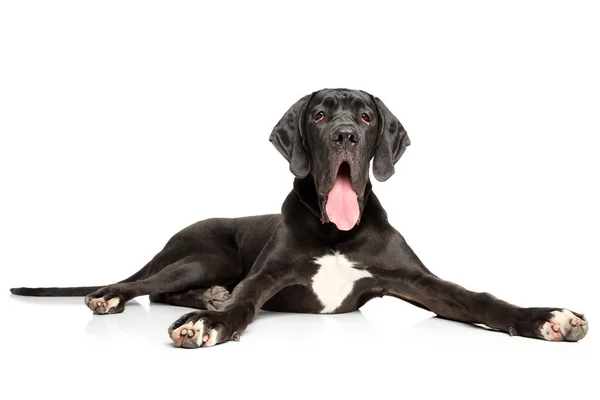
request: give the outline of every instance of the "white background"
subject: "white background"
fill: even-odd
[[[0,198],[1,360],[4,372],[0,391],[24,398],[138,397],[187,398],[271,397],[400,398],[501,398],[598,396],[591,369],[598,367],[598,249],[600,223],[598,177],[600,67],[598,45],[600,15],[592,2],[395,2],[184,2],[111,2],[5,1],[0,7],[0,160],[2,187]],[[518,338],[432,317],[429,313],[391,298],[373,300],[358,313],[336,316],[261,314],[237,343],[190,351],[172,348],[165,328],[188,309],[148,304],[147,297],[131,303],[121,316],[92,316],[80,299],[39,299],[10,296],[8,287],[106,284],[125,278],[145,264],[176,231],[202,218],[277,212],[293,181],[284,160],[268,141],[269,132],[289,106],[304,95],[324,87],[361,88],[381,98],[403,123],[413,143],[399,162],[393,179],[373,185],[391,220],[431,270],[470,289],[489,292],[522,306],[560,306],[587,313],[591,328],[587,338],[575,345]]]

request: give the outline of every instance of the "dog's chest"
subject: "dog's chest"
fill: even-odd
[[[312,277],[312,289],[316,296],[323,306],[321,313],[330,313],[334,311],[339,307],[352,291],[357,281],[364,278],[372,277],[372,274],[365,270],[357,268],[356,264],[340,253],[334,253],[317,258],[313,261],[318,265],[317,273]]]

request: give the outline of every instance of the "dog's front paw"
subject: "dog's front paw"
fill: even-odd
[[[576,313],[567,309],[545,308],[529,308],[523,310],[524,314],[521,320],[511,326],[508,331],[512,335],[520,335],[530,337],[538,338],[550,341],[579,341],[585,337],[589,329],[588,321],[583,314]]]
[[[206,347],[210,347],[231,340],[239,340],[239,333],[235,330],[234,325],[231,320],[231,316],[228,312],[210,311],[198,311],[185,314],[172,324],[168,329],[169,336],[177,347],[191,348]]]
[[[551,317],[541,326],[540,331],[543,338],[550,341],[578,341],[585,337],[589,329],[588,321],[586,319],[583,314],[574,313],[566,309],[551,312]]]

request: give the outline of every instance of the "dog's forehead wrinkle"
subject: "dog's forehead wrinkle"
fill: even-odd
[[[367,106],[363,99],[360,98],[356,98],[352,100],[351,105],[351,106],[353,110],[357,110],[362,109],[367,107]]]
[[[337,102],[335,98],[330,96],[326,96],[321,102],[321,103],[323,106],[332,108],[337,105],[336,104]]]

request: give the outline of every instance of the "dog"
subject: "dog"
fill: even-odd
[[[269,140],[289,163],[289,169],[294,176],[293,189],[284,201],[280,214],[233,218],[219,218],[200,221],[178,232],[148,264],[128,279],[105,287],[43,288],[12,288],[12,294],[34,296],[85,296],[85,305],[96,314],[114,314],[124,311],[126,302],[138,296],[149,295],[151,301],[200,309],[183,315],[168,328],[168,333],[175,346],[189,348],[209,347],[232,340],[236,340],[261,309],[284,312],[333,314],[355,311],[374,297],[393,296],[445,318],[471,324],[481,324],[509,334],[554,341],[578,341],[588,333],[588,322],[584,315],[562,308],[522,308],[501,300],[488,293],[472,292],[458,285],[441,279],[428,270],[411,249],[401,234],[389,224],[385,210],[373,192],[369,173],[371,166],[374,178],[383,183],[395,173],[394,167],[411,142],[403,126],[380,99],[363,91],[343,89],[323,89],[301,98],[284,115],[272,131]]]

